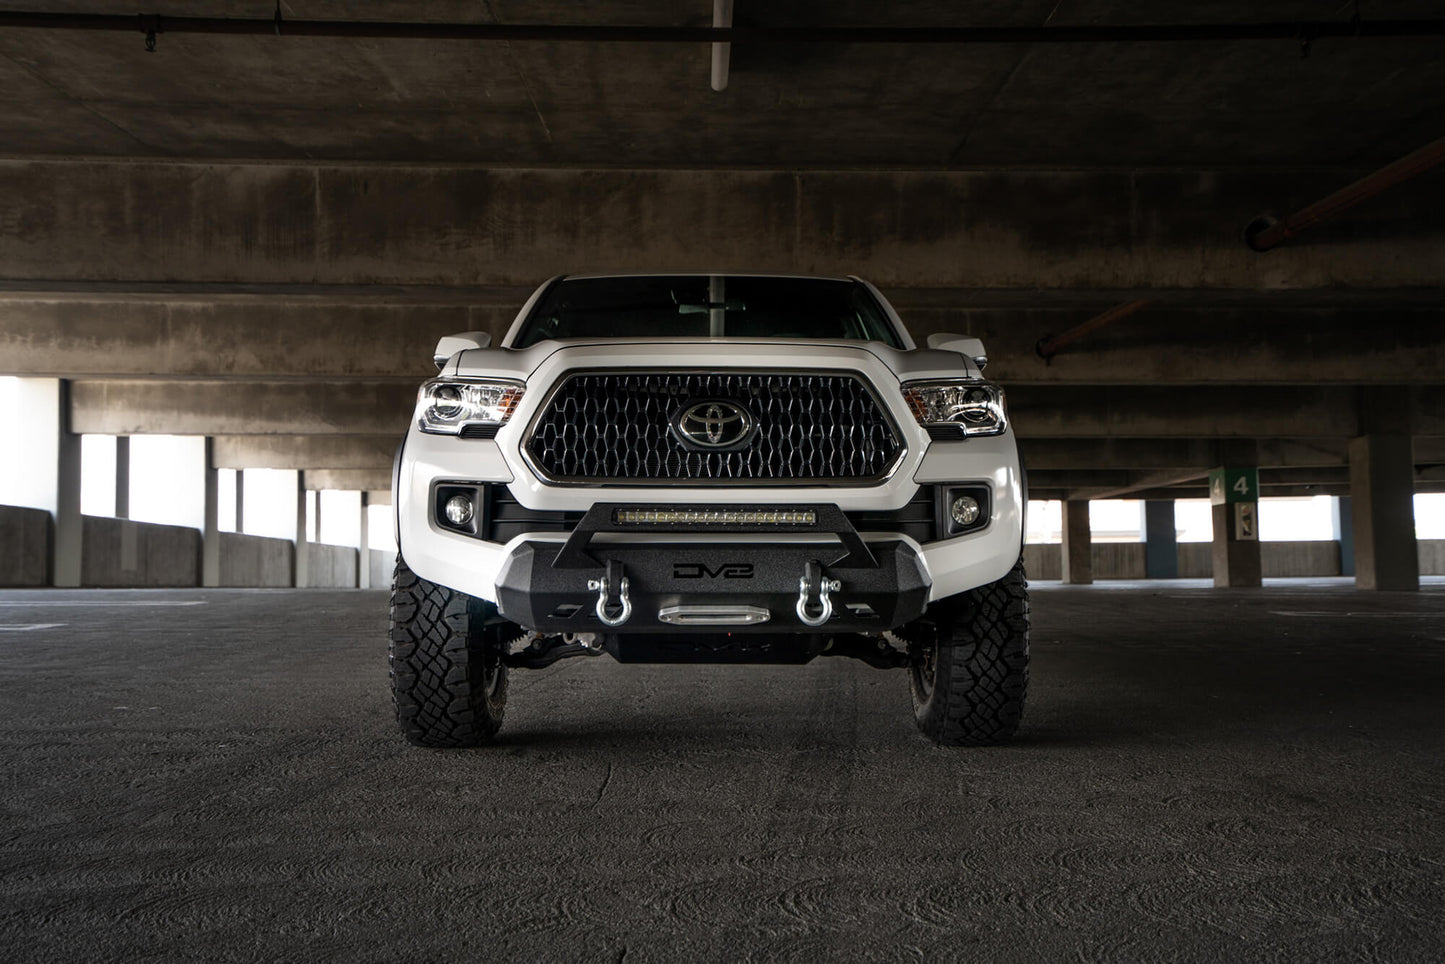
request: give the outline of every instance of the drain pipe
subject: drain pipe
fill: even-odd
[[[1047,336],[1039,341],[1036,346],[1036,353],[1047,362],[1062,348],[1091,332],[1128,317],[1141,310],[1157,303],[1157,299],[1147,298],[1120,304],[1060,334]]]
[[[711,44],[711,89],[719,93],[727,88],[729,80],[730,58],[730,43]],[[714,0],[713,28],[728,28],[732,27],[733,7],[733,0]]]
[[[1305,230],[1445,161],[1445,138],[1441,138],[1281,220],[1261,216],[1245,227],[1244,240],[1248,246],[1258,252],[1268,251]]]

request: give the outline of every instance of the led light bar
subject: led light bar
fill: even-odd
[[[614,523],[621,525],[675,525],[679,526],[710,525],[816,525],[816,513],[812,510],[740,510],[668,509],[619,509],[614,512]]]

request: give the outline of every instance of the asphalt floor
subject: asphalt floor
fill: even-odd
[[[477,751],[429,751],[406,746],[394,724],[386,680],[384,591],[0,591],[0,959],[8,961],[229,960],[580,960],[584,961],[1065,960],[1440,960],[1445,940],[1445,581],[1434,579],[1419,594],[1360,592],[1339,581],[1272,582],[1260,590],[1215,590],[1196,582],[1034,586],[1033,676],[1024,728],[1010,746],[986,749],[939,749],[915,732],[905,674],[833,658],[798,667],[620,665],[602,656],[514,674],[500,741]]]

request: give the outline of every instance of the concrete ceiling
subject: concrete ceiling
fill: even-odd
[[[1036,44],[734,43],[728,89],[710,90],[708,43],[350,39],[161,33],[149,54],[141,33],[0,28],[0,373],[78,377],[76,424],[98,432],[168,431],[226,436],[225,463],[362,472],[382,468],[438,334],[475,327],[500,332],[533,284],[564,271],[715,268],[863,274],[886,288],[916,333],[968,330],[985,337],[1035,459],[1049,451],[1047,494],[1190,491],[1206,466],[1235,456],[1277,468],[1276,492],[1338,489],[1344,438],[1369,428],[1367,409],[1402,405],[1417,442],[1420,489],[1437,488],[1445,421],[1445,170],[1416,177],[1267,255],[1247,250],[1239,233],[1256,214],[1285,214],[1445,134],[1445,40],[1440,36],[1317,39],[1304,56],[1297,40]],[[1438,18],[1439,2],[1208,2],[1169,6],[1089,0],[957,3],[737,2],[739,27],[949,27],[1330,21]],[[289,0],[283,19],[677,27],[709,26],[711,4]],[[1145,295],[1160,303],[1070,347],[1046,364],[1033,345],[1111,305]],[[0,0],[4,10],[135,15],[134,4]],[[274,3],[228,0],[156,13],[270,19]],[[1298,439],[1329,457],[1300,457]]]
[[[1307,58],[1291,40],[1032,45],[735,44],[728,90],[709,89],[709,47],[698,43],[493,42],[161,34],[152,54],[137,33],[0,30],[0,101],[7,153],[56,155],[355,160],[439,163],[809,167],[1371,167],[1388,161],[1438,136],[1445,67],[1441,37],[1325,39],[1312,43]],[[1356,7],[1336,0],[1256,4],[1239,0],[1167,5],[1088,0],[891,3],[831,2],[741,2],[734,7],[738,26],[1038,26],[1348,20]],[[372,2],[286,1],[283,18],[670,26],[711,25],[708,0],[682,4],[419,0]],[[227,0],[153,12],[266,19],[274,12],[268,0]],[[1435,17],[1441,8],[1428,0],[1362,1],[1357,10],[1368,20]],[[93,0],[4,2],[0,9],[133,14],[137,5]]]

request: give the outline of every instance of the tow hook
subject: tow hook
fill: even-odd
[[[623,574],[622,564],[611,559],[602,578],[588,580],[587,589],[598,593],[595,609],[596,616],[601,622],[610,627],[620,626],[628,621],[633,613],[629,593],[629,578]],[[614,606],[610,597],[613,585],[618,586],[618,603]]]
[[[800,621],[811,627],[820,627],[830,619],[833,613],[833,604],[829,593],[840,591],[842,587],[841,581],[824,577],[822,573],[821,564],[815,560],[807,564],[804,575],[800,578],[799,595],[795,609]],[[820,610],[817,615],[810,615],[810,594],[812,586],[816,586]]]

